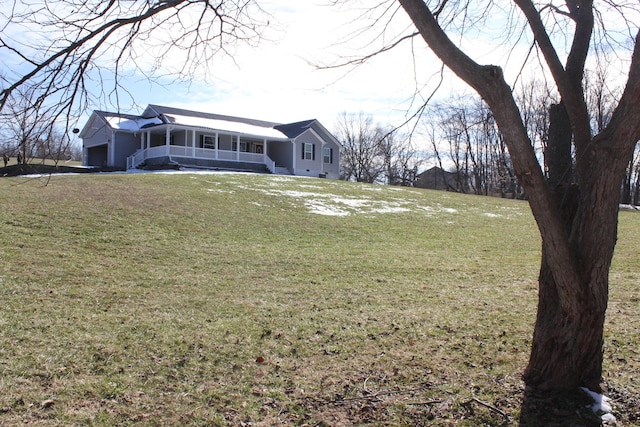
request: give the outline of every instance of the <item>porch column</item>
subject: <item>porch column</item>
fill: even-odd
[[[217,160],[219,157],[219,134],[217,131],[215,134],[215,145],[214,150],[215,148],[214,154],[214,158]]]
[[[266,156],[267,150],[267,141],[266,137],[263,141],[263,163],[265,163],[266,165],[267,159],[267,154]]]
[[[145,132],[141,132],[140,137],[140,150],[144,150],[144,146]]]
[[[296,166],[298,157],[296,151],[296,145],[295,140],[293,140],[291,141],[292,145],[293,161],[293,167],[294,175],[297,173],[295,172],[297,168]]]
[[[115,132],[111,132],[111,136],[107,144],[107,166],[114,166],[115,160]]]
[[[237,140],[236,147],[236,161],[239,161],[240,159],[240,139],[239,135],[236,135],[236,142]]]
[[[195,158],[196,156],[196,132],[194,128],[192,131],[192,157]]]
[[[166,145],[166,155],[169,156],[170,156],[170,130],[172,130],[168,127],[167,126],[165,139]]]

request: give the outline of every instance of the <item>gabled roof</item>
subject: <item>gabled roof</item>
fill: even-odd
[[[282,132],[290,138],[295,138],[305,132],[312,127],[313,123],[317,121],[314,119],[288,124],[280,124],[273,127],[278,130]]]
[[[292,139],[296,138],[303,133],[309,130],[314,131],[318,136],[326,141],[330,140],[334,142],[339,146],[342,144],[316,119],[312,119],[293,123],[277,125],[275,128],[285,133],[288,137]]]
[[[141,115],[135,115],[95,110],[94,114],[101,118],[111,129],[135,132],[152,127],[169,124],[230,132],[258,137],[274,139],[294,139],[303,133],[311,129],[325,138],[335,140],[332,134],[328,131],[315,119],[286,124],[260,120],[202,112],[164,106],[149,104]]]
[[[93,124],[96,119],[103,123],[100,126],[106,125],[113,130],[121,130],[137,132],[141,129],[162,124],[162,121],[158,118],[142,118],[144,117],[129,114],[109,112],[98,110],[94,110],[90,118],[82,129],[79,135],[82,139],[91,129],[95,130],[97,129]]]

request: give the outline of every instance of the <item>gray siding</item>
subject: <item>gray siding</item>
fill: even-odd
[[[292,170],[293,166],[292,158],[293,160],[293,144],[290,142],[283,142],[269,141],[267,144],[267,154],[276,164],[276,166],[286,167]]]
[[[118,132],[115,137],[115,143],[114,160],[112,166],[122,168],[126,168],[127,164],[127,158],[140,148],[140,137],[130,133]]]
[[[88,148],[106,144],[111,137],[111,131],[109,127],[103,123],[98,118],[94,117],[91,124],[86,133],[83,137],[83,145]]]
[[[317,176],[321,173],[322,159],[322,142],[312,131],[307,131],[299,136],[295,141],[296,147],[296,169],[295,174],[300,175]],[[313,148],[313,155],[311,160],[306,160],[303,158],[304,154],[304,144],[312,144]]]
[[[339,149],[337,145],[330,141],[323,142],[321,138],[315,133],[311,131],[306,131],[295,139],[296,148],[295,171],[295,175],[318,176],[327,176],[333,178],[338,178],[339,174]],[[313,144],[313,155],[311,160],[304,159],[304,144]],[[323,147],[328,147],[333,149],[332,157],[333,163],[324,163],[324,154]]]

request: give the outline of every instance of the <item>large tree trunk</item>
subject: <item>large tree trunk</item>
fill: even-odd
[[[599,390],[602,372],[603,351],[603,329],[605,317],[606,304],[602,305],[585,297],[585,301],[575,303],[581,305],[575,309],[576,316],[567,316],[559,303],[556,283],[546,261],[549,254],[544,254],[539,279],[539,293],[538,312],[535,327],[529,364],[524,375],[525,383],[539,390],[562,389],[574,389],[580,386],[585,386],[595,391]],[[605,271],[604,277],[594,278],[594,283],[575,283],[572,285],[579,289],[587,289],[595,286],[606,290],[608,285]]]
[[[640,31],[637,36],[627,86],[607,128],[592,139],[581,83],[593,25],[592,5],[587,3],[571,12],[576,24],[576,33],[566,68],[561,64],[534,4],[529,0],[515,0],[525,15],[557,84],[563,102],[553,108],[554,127],[549,129],[555,141],[549,151],[551,158],[549,181],[545,179],[523,124],[520,112],[499,67],[479,65],[462,52],[447,36],[423,0],[399,0],[430,48],[449,68],[478,92],[490,107],[510,152],[519,182],[525,190],[542,238],[542,256],[539,280],[539,303],[530,361],[524,376],[527,385],[540,390],[573,389],[581,385],[599,391],[602,372],[603,330],[608,297],[608,276],[617,236],[617,219],[620,188],[627,163],[640,136]],[[571,159],[572,143],[576,157],[575,172]]]
[[[577,277],[565,277],[565,283],[574,288],[579,298],[572,302],[570,317],[560,302],[557,283],[549,262],[555,255],[552,248],[543,245],[539,284],[539,295],[538,310],[529,365],[524,376],[527,384],[538,389],[574,388],[581,386],[598,389],[601,376],[604,317],[606,308],[598,307],[585,291],[594,286],[607,288],[607,276],[594,278],[591,274],[583,269]],[[549,137],[545,158],[548,168],[548,184],[555,204],[560,214],[565,235],[568,239],[576,221],[586,217],[577,213],[580,208],[580,192],[572,159],[571,146],[573,137],[570,119],[563,102],[550,106],[549,117]],[[574,246],[571,251],[575,255],[579,253],[579,249]],[[593,285],[583,282],[588,280],[596,280]],[[615,233],[615,228],[608,233]]]

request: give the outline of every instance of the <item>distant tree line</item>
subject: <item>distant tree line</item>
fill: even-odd
[[[339,118],[335,132],[342,145],[341,152],[341,178],[345,180],[370,183],[379,183],[391,185],[412,186],[415,180],[417,172],[424,161],[423,155],[412,144],[408,135],[401,134],[397,129],[375,125],[372,118],[363,114],[352,114],[342,113]]]
[[[48,159],[56,161],[67,160],[81,160],[81,150],[78,146],[73,144],[67,132],[60,131],[57,126],[52,125],[54,118],[49,110],[38,104],[39,100],[34,91],[16,92],[6,105],[0,116],[0,148],[2,155],[19,158],[19,162],[27,163],[35,159]]]
[[[437,103],[425,110],[421,118],[421,131],[408,136],[392,128],[373,124],[372,118],[363,114],[341,114],[335,133],[343,146],[341,158],[342,178],[346,180],[394,185],[427,186],[456,192],[514,198],[526,197],[518,179],[503,137],[499,130],[492,112],[479,97],[461,96]],[[534,149],[545,174],[549,178],[548,159],[554,156],[548,150],[549,132],[558,131],[549,127],[551,107],[560,102],[558,95],[543,82],[534,80],[519,86],[515,91],[522,117]],[[610,88],[606,83],[606,71],[598,70],[587,73],[585,78],[586,98],[591,118],[592,133],[600,133],[608,123],[621,93],[620,88]],[[634,156],[629,162],[624,180],[621,184],[622,203],[640,205],[640,149],[636,149]],[[420,178],[428,158],[436,162],[436,167],[428,170],[429,180]],[[566,172],[575,176],[575,157]],[[410,142],[421,138],[420,150]]]

